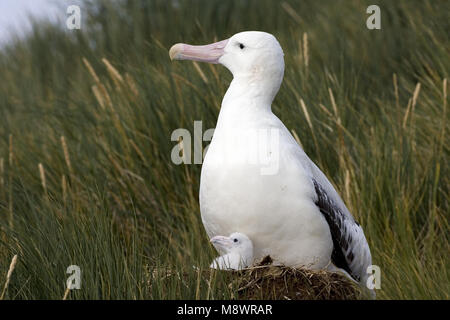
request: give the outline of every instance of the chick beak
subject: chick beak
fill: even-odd
[[[220,251],[222,251],[227,252],[232,246],[233,242],[231,238],[230,237],[220,236],[216,236],[212,238],[211,237],[210,242]]]

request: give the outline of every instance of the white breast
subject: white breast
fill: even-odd
[[[222,114],[222,110],[216,130],[203,164],[201,176],[200,193],[200,208],[205,229],[210,237],[237,232],[245,233],[253,241],[255,261],[269,254],[275,262],[291,266],[307,266],[313,268],[323,268],[329,263],[333,245],[328,225],[321,213],[314,203],[314,187],[310,178],[311,173],[309,160],[304,154],[283,124],[271,111],[257,110],[249,110],[247,117],[245,110],[241,110],[239,116]],[[258,148],[249,150],[249,145],[245,139],[235,139],[229,144],[230,132],[239,132],[239,130],[254,130],[261,133],[258,137]],[[271,160],[266,163],[248,161],[248,155],[265,151]],[[275,145],[271,132],[278,132],[279,144]],[[264,139],[268,150],[263,148]]]

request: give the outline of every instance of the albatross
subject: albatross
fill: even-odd
[[[207,45],[193,45],[178,43],[171,47],[169,53],[171,60],[191,60],[223,65],[232,73],[233,79],[223,99],[214,134],[205,156],[201,172],[199,199],[202,222],[210,238],[238,231],[252,239],[254,262],[269,255],[275,264],[316,269],[341,270],[362,285],[366,285],[367,269],[371,264],[371,253],[362,228],[349,211],[333,186],[324,174],[309,158],[282,122],[271,110],[271,105],[281,85],[284,74],[284,53],[279,43],[272,34],[256,31],[247,31],[235,34],[231,38]]]
[[[224,270],[241,270],[250,266],[253,262],[253,246],[251,240],[244,234],[236,232],[228,236],[216,236],[209,240],[223,255],[215,259],[209,268]]]

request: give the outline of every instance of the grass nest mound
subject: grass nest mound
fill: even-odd
[[[298,269],[284,266],[273,266],[271,257],[266,257],[260,263],[253,267],[239,271],[234,271],[234,280],[238,286],[238,298],[247,299],[263,299],[278,300],[282,299],[293,300],[347,300],[362,299],[363,295],[358,285],[354,283],[343,275],[338,273],[321,270]]]
[[[223,298],[228,299],[251,300],[350,300],[371,298],[364,293],[358,285],[342,274],[323,270],[311,270],[303,268],[295,268],[283,266],[276,266],[272,264],[272,259],[268,256],[252,267],[237,271],[208,269],[204,270],[196,269],[197,290],[204,285],[211,286],[211,279],[222,279],[215,282],[216,293],[212,295],[208,294],[208,298],[217,299]],[[160,269],[153,272],[152,278],[171,282],[168,286],[177,285],[192,289],[189,285],[193,276],[192,271],[180,273],[172,270]],[[196,299],[202,298],[196,294]]]

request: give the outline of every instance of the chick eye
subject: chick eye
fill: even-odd
[[[244,49],[245,47],[241,42],[239,45],[240,49]]]
[[[238,239],[236,237],[233,241],[236,243],[237,241],[238,243]]]

